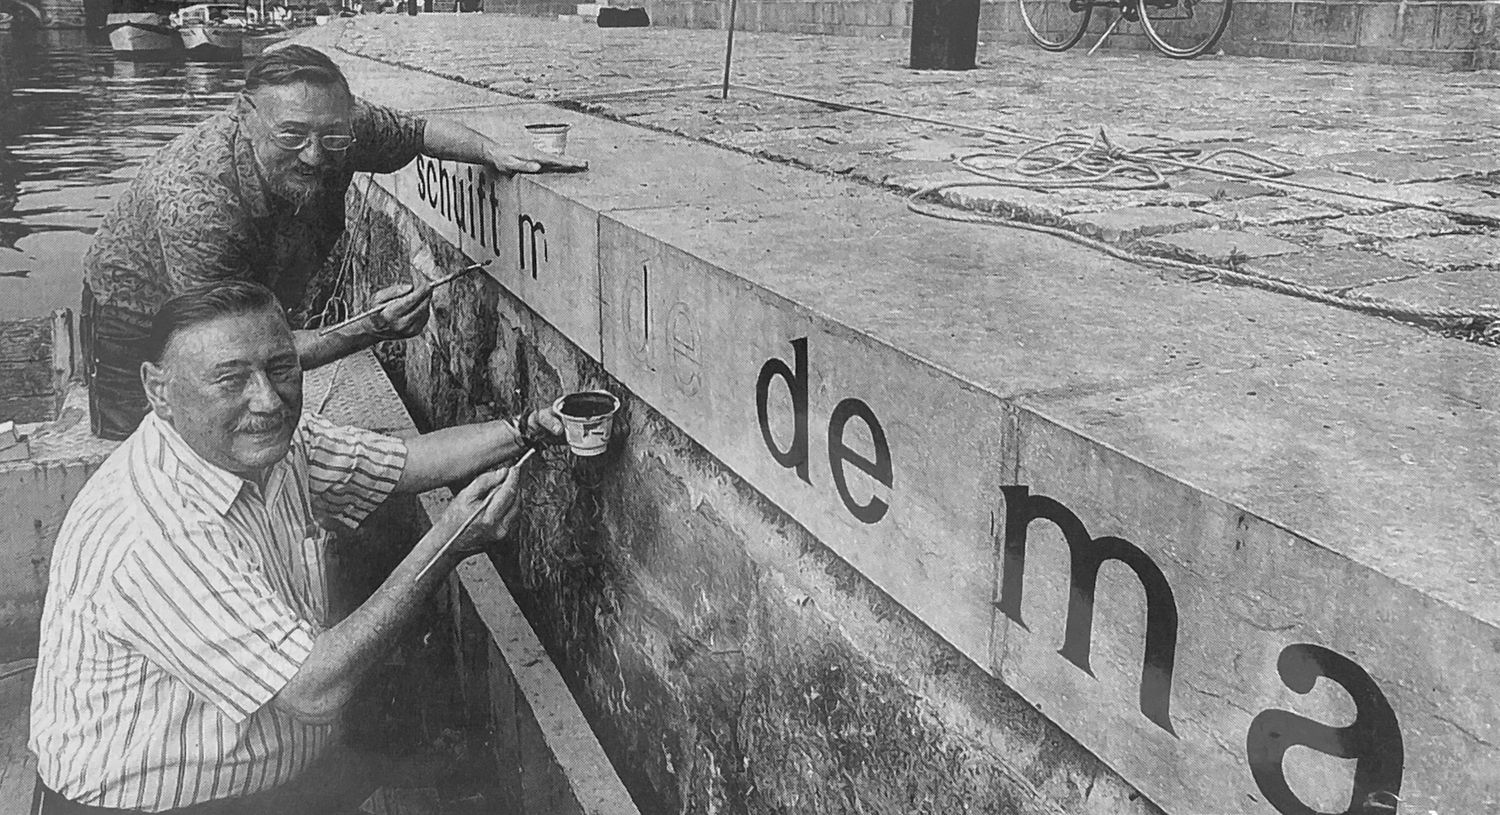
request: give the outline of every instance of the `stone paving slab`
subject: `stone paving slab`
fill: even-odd
[[[1500,256],[1500,230],[1495,227],[1500,163],[1493,111],[1500,108],[1500,84],[1490,72],[1451,73],[1415,68],[1220,57],[1179,63],[1148,53],[1050,54],[1028,46],[994,43],[981,47],[979,69],[966,72],[910,71],[904,40],[746,33],[735,39],[734,89],[727,100],[702,86],[722,78],[723,32],[679,29],[609,29],[505,15],[399,17],[388,15],[335,24],[303,35],[307,41],[526,98],[554,99],[639,89],[692,85],[694,89],[662,95],[620,96],[581,105],[587,111],[906,193],[939,180],[980,180],[952,164],[955,156],[992,151],[1001,165],[1020,152],[1066,131],[1105,132],[1116,147],[1231,146],[1281,162],[1296,171],[1286,180],[1323,189],[1301,189],[1195,171],[1173,173],[1167,191],[1018,190],[943,196],[948,202],[1127,242],[1159,227],[1099,229],[1103,211],[1166,207],[1182,210],[1165,221],[1190,229],[1223,218],[1249,233],[1286,241],[1286,226],[1301,227],[1305,245],[1378,245],[1463,233],[1463,267],[1482,266],[1484,256]],[[1422,278],[1455,269],[1447,254],[1414,246],[1394,253],[1416,269],[1409,293],[1422,305]],[[1339,255],[1327,271],[1315,268],[1324,255],[1313,253],[1301,278],[1345,289],[1352,281],[1389,279],[1383,273],[1359,274]],[[955,123],[951,127],[751,92],[749,85]],[[1414,205],[1451,205],[1481,220],[1458,229],[1454,220]],[[1433,288],[1432,301],[1450,303],[1451,295]]]
[[[1466,304],[1483,304],[1500,309],[1500,285],[1491,269],[1469,269],[1429,275],[1421,277],[1368,285],[1361,290],[1373,297],[1395,300],[1415,301],[1418,297],[1424,302],[1439,306],[1456,307]]]
[[[1245,231],[1215,229],[1211,230],[1198,230],[1155,237],[1145,243],[1146,247],[1157,247],[1162,254],[1185,256],[1189,259],[1219,265],[1228,265],[1235,262],[1235,258],[1248,259],[1300,254],[1302,250],[1294,244],[1274,237]]]
[[[1348,247],[1310,248],[1296,255],[1276,256],[1251,259],[1246,265],[1247,269],[1266,276],[1295,282],[1332,292],[1345,292],[1373,287],[1384,282],[1414,280],[1420,297],[1422,286],[1426,285],[1421,268],[1400,260],[1371,251]],[[1405,301],[1413,295],[1405,291],[1399,299]]]

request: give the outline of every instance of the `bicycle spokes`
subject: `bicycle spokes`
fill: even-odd
[[[1233,0],[1141,0],[1141,22],[1148,37],[1164,54],[1176,58],[1192,58],[1207,52],[1215,45],[1227,26]]]
[[[1174,58],[1191,58],[1207,52],[1214,47],[1227,26],[1233,0],[1019,0],[1023,22],[1033,40],[1047,51],[1061,51],[1073,47],[1083,36],[1094,8],[1103,7],[1118,10],[1108,29],[1090,51],[1096,50],[1121,22],[1140,22],[1148,38],[1159,51]]]
[[[1019,0],[1022,20],[1033,40],[1045,50],[1060,51],[1070,48],[1080,40],[1088,24],[1093,6],[1092,0]]]

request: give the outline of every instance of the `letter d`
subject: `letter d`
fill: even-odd
[[[757,412],[760,429],[765,443],[774,460],[783,467],[794,469],[800,479],[809,484],[808,427],[807,337],[792,340],[795,369],[789,368],[782,359],[774,357],[766,361],[759,373],[756,389]],[[779,376],[784,380],[791,397],[794,413],[794,437],[788,448],[783,450],[778,446],[770,428],[768,407],[769,391],[772,380]]]

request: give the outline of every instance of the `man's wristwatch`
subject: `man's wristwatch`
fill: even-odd
[[[528,410],[524,410],[511,418],[510,422],[515,429],[519,440],[524,448],[538,448],[543,446],[546,440],[544,433],[534,428],[529,421],[534,412]]]

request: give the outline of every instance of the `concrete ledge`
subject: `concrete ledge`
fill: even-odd
[[[476,557],[463,563],[458,570],[464,592],[503,657],[508,683],[515,691],[514,699],[496,699],[492,703],[504,706],[513,702],[515,733],[505,741],[514,745],[516,765],[531,770],[518,773],[520,811],[565,815],[638,815],[638,810],[589,727],[562,678],[492,564]]]
[[[1168,812],[1340,811],[1392,792],[1416,810],[1487,812],[1500,798],[1500,717],[1488,688],[1500,664],[1500,572],[1494,568],[1496,500],[1488,486],[1499,459],[1492,351],[1270,294],[1163,278],[1045,236],[925,220],[905,210],[898,198],[688,142],[542,106],[458,113],[470,126],[519,141],[521,123],[543,116],[574,123],[569,150],[594,162],[587,175],[500,180],[477,168],[423,160],[376,184],[471,259],[494,259],[493,277],[611,374],[973,661],[1025,697]],[[357,91],[385,103],[387,86],[445,105],[473,89],[351,58],[343,60]]]
[[[23,433],[28,436],[30,455],[26,460],[0,463],[0,517],[5,517],[9,538],[3,542],[3,557],[0,561],[0,661],[35,657],[38,644],[40,617],[55,537],[71,503],[90,476],[117,444],[96,439],[89,432],[86,389],[72,382],[56,420],[24,426]]]

